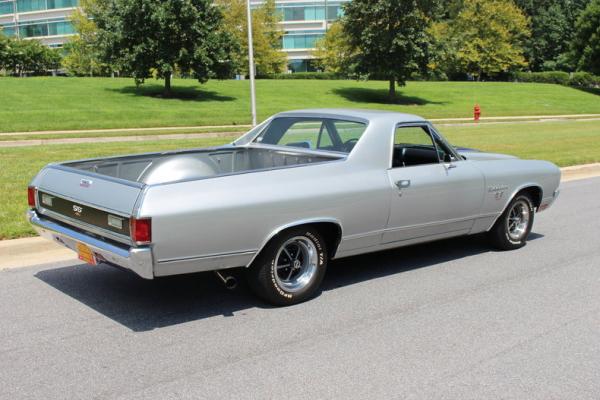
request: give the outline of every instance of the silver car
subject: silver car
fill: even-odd
[[[281,306],[303,301],[317,294],[329,260],[440,239],[486,232],[495,248],[507,250],[523,247],[533,225],[534,214],[548,208],[557,197],[561,171],[553,163],[452,147],[428,121],[414,115],[368,110],[323,109],[286,112],[273,116],[231,144],[220,147],[74,161],[47,165],[33,180],[29,188],[29,220],[41,235],[78,252],[80,259],[92,264],[103,263],[124,267],[146,278],[213,270],[230,286],[235,282],[224,270],[244,266],[250,287],[264,300]]]

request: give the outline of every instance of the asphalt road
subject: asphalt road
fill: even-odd
[[[263,306],[244,288],[228,293],[210,273],[147,282],[127,273],[104,266],[54,265],[0,271],[0,399],[104,398],[135,399],[206,398],[280,398],[491,399],[600,399],[600,178],[565,183],[556,205],[537,216],[531,241],[521,251],[491,252],[482,237],[462,238],[333,262],[325,280],[323,293],[311,302],[280,310]]]

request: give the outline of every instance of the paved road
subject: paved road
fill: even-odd
[[[120,399],[219,398],[280,398],[491,399],[599,399],[600,391],[600,178],[565,183],[557,205],[537,217],[532,240],[521,250],[505,253],[490,251],[481,237],[458,239],[338,261],[331,266],[322,295],[309,303],[283,309],[266,308],[243,289],[227,293],[210,273],[148,282],[109,267],[90,267],[82,265],[56,265],[0,271],[0,399],[37,398],[116,398]]]

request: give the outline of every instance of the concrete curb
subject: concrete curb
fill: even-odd
[[[32,266],[56,262],[68,261],[79,262],[75,253],[41,237],[34,237],[30,238],[25,238],[0,241],[0,270]],[[593,163],[562,168],[562,182],[591,178],[600,176],[600,163]]]

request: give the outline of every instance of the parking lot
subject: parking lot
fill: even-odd
[[[230,293],[209,273],[147,281],[107,266],[96,267],[66,263],[0,271],[0,399],[35,398],[161,398],[320,398],[579,399],[599,399],[600,393],[600,177],[565,183],[558,201],[548,211],[537,215],[530,241],[522,250],[500,253],[489,249],[484,237],[467,237],[340,260],[331,263],[321,296],[309,302],[288,308],[270,308],[257,300],[244,286]]]

